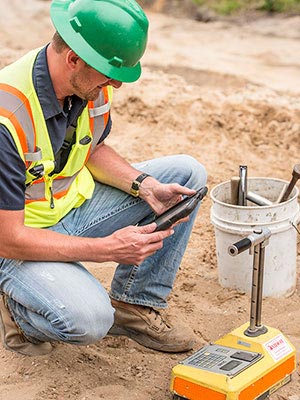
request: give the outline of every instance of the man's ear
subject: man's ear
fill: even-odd
[[[66,56],[66,65],[67,65],[69,69],[73,70],[77,68],[78,64],[81,60],[79,56],[72,50],[71,49],[67,51]]]

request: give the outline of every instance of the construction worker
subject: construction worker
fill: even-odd
[[[110,111],[113,88],[119,89],[123,82],[135,82],[141,74],[140,60],[146,48],[148,21],[140,6],[133,0],[53,0],[50,13],[56,31],[50,43],[41,49],[33,50],[14,63],[0,71],[0,154],[1,158],[0,179],[0,288],[1,292],[0,321],[1,339],[6,349],[28,355],[44,355],[52,350],[51,342],[58,341],[78,345],[86,345],[97,341],[107,335],[126,335],[144,346],[165,352],[178,352],[191,350],[194,339],[192,332],[177,325],[173,326],[162,318],[159,310],[165,307],[187,244],[197,211],[193,212],[188,220],[164,231],[156,232],[153,218],[205,184],[206,174],[204,167],[192,157],[185,155],[174,155],[131,165],[104,142],[111,129]],[[82,265],[82,261],[104,262],[111,261],[118,263],[109,295],[97,279]]]

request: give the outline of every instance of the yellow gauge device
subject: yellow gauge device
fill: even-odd
[[[290,382],[292,373],[296,370],[296,350],[287,338],[278,330],[261,324],[261,314],[264,259],[265,248],[271,235],[270,229],[264,228],[257,231],[229,247],[229,254],[234,256],[248,249],[254,254],[251,301],[250,322],[245,324],[211,344],[202,348],[192,355],[181,362],[172,369],[171,390],[174,400],[261,400],[266,399],[279,388]]]

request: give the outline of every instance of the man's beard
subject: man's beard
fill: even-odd
[[[91,101],[95,101],[99,96],[100,89],[99,87],[95,87],[94,89],[88,91],[84,91],[82,82],[89,82],[86,78],[85,76],[84,76],[75,75],[70,78],[70,83],[73,89],[75,95],[79,97],[84,100]]]

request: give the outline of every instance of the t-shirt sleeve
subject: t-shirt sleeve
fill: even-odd
[[[5,210],[20,210],[24,209],[25,201],[25,177],[26,170],[25,165],[19,154],[14,141],[11,135],[5,126],[0,124],[0,209]]]
[[[110,113],[109,116],[107,124],[97,144],[99,144],[105,140],[109,134],[111,130],[112,126],[112,121]]]

